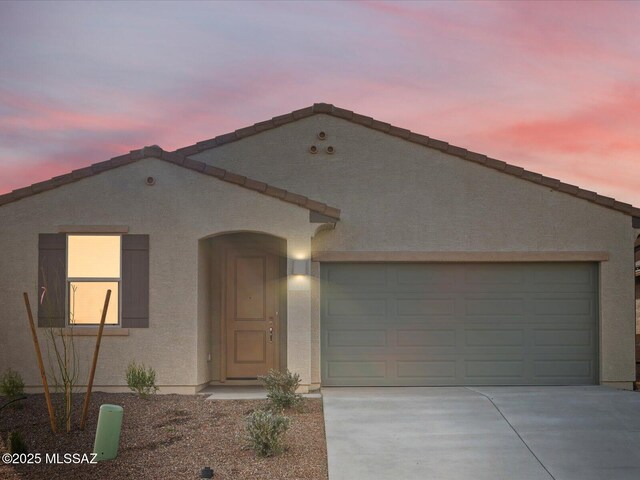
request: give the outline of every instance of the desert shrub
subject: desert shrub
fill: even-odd
[[[24,454],[28,453],[28,449],[21,435],[18,431],[9,432],[7,439],[7,446],[9,454]]]
[[[300,375],[294,374],[287,370],[283,372],[273,369],[265,376],[258,377],[264,384],[267,391],[267,397],[270,403],[271,408],[277,411],[281,411],[285,409],[291,408],[302,409],[304,401],[302,395],[295,393],[300,384]]]
[[[126,378],[129,388],[134,392],[138,394],[140,398],[146,398],[157,392],[158,388],[156,385],[156,373],[154,369],[150,367],[146,368],[144,364],[136,364],[136,362],[131,362],[128,366],[126,372]]]
[[[20,374],[12,369],[8,369],[2,376],[0,382],[0,391],[2,394],[10,399],[14,399],[24,395],[24,382]]]
[[[250,447],[260,456],[265,457],[275,456],[284,450],[284,435],[288,429],[290,424],[289,418],[280,414],[264,410],[256,410],[247,416],[247,430]]]

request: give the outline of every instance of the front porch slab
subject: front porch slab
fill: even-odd
[[[261,386],[209,386],[198,393],[201,395],[205,395],[207,396],[206,400],[248,400],[267,399],[266,390]],[[304,394],[303,397],[308,398],[321,398],[321,394],[317,392]]]

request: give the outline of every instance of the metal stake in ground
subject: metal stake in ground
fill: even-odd
[[[38,339],[29,300],[28,294],[24,291],[23,295],[33,340],[34,346],[41,375],[44,391],[46,401],[50,420],[51,431],[56,434],[56,421],[50,395],[45,371]]]
[[[107,289],[106,295],[96,342],[92,365],[91,369],[84,402],[80,426],[80,430],[84,430],[86,423],[92,388],[97,362],[100,346],[102,336],[110,299],[111,294],[111,290]]]

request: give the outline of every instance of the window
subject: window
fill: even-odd
[[[121,235],[67,235],[67,292],[68,318],[69,324],[78,325],[94,325],[100,323],[106,292],[109,288],[112,291],[105,324],[110,325],[119,325],[119,306],[121,275]]]
[[[63,328],[70,324],[98,325],[107,288],[111,287],[112,292],[107,323],[125,328],[149,328],[149,289],[150,281],[149,258],[149,234],[118,234],[97,232],[92,234],[66,233],[39,233],[38,238],[38,327]]]

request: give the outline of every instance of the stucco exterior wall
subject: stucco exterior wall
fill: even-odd
[[[509,175],[327,115],[317,115],[196,154],[193,158],[303,194],[341,209],[341,219],[334,230],[319,233],[313,240],[313,251],[415,251],[440,252],[607,251],[610,258],[600,265],[600,373],[602,382],[631,382],[634,378],[634,336],[635,330],[633,270],[633,243],[635,239],[629,216]],[[314,345],[312,383],[319,382],[319,308],[313,307],[312,340]],[[320,152],[314,155],[307,151],[311,144],[318,145]],[[327,132],[327,140],[321,141],[316,137],[319,131]],[[333,156],[324,152],[328,144],[336,148]]]
[[[196,386],[209,381],[208,355],[212,344],[206,282],[208,260],[198,240],[218,233],[232,231],[255,231],[280,236],[287,240],[289,251],[309,253],[311,235],[315,226],[309,224],[309,210],[155,159],[146,159],[95,176],[0,207],[0,372],[9,366],[20,372],[29,386],[38,386],[40,381],[22,299],[22,291],[30,294],[34,310],[37,296],[38,233],[57,233],[59,225],[127,225],[130,233],[150,234],[150,328],[130,329],[128,336],[107,336],[103,338],[95,383],[96,389],[125,385],[124,374],[127,364],[134,359],[156,368],[159,385],[171,386],[164,391],[194,392]],[[310,384],[309,352],[310,348],[310,293],[291,285],[289,295],[289,368],[301,374],[304,384]],[[93,351],[95,337],[75,337],[81,361],[87,365]],[[156,177],[156,184],[151,187],[144,185],[147,176]]]

